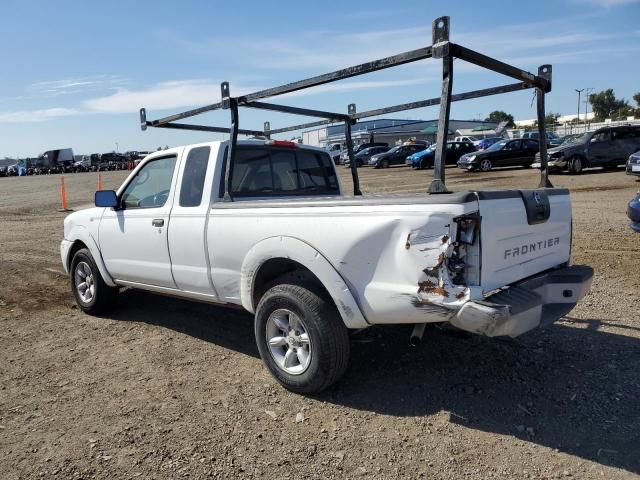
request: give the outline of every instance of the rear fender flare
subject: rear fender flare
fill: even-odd
[[[243,307],[253,314],[256,307],[253,303],[253,293],[255,278],[261,266],[270,259],[281,258],[297,262],[313,273],[319,280],[331,296],[347,328],[364,328],[369,326],[362,313],[358,304],[344,280],[327,259],[319,252],[307,243],[297,238],[282,236],[266,238],[253,246],[244,259],[241,271],[241,299]]]
[[[71,231],[67,240],[73,243],[80,241],[86,245],[90,252],[95,262],[104,281],[108,286],[113,287],[117,286],[107,270],[101,255],[101,253],[93,237],[87,229],[80,226],[76,226]],[[67,265],[69,270],[70,270],[72,258],[69,254],[65,260],[65,264]]]

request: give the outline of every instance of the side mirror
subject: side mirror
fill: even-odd
[[[95,192],[95,207],[102,207],[113,208],[117,207],[118,203],[116,192],[112,190],[101,190]]]

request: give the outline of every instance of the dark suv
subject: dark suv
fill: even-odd
[[[624,126],[606,127],[571,138],[561,145],[548,150],[548,161],[550,169],[558,171],[566,170],[570,173],[577,174],[587,167],[593,167],[614,168],[620,165],[624,165],[631,154],[640,150],[640,126],[622,125]],[[535,166],[539,166],[540,158],[538,153]]]

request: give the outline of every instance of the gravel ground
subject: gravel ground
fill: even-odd
[[[261,364],[252,334],[252,319],[247,313],[127,290],[122,295],[118,309],[105,319],[86,316],[75,307],[66,276],[62,276],[58,248],[65,213],[59,213],[58,177],[0,178],[0,470],[2,479],[35,478],[293,478],[635,478],[640,472],[640,323],[637,306],[640,277],[640,235],[634,235],[626,225],[625,206],[640,184],[623,172],[590,172],[578,176],[554,175],[553,183],[571,188],[574,205],[573,262],[591,264],[596,271],[592,292],[571,314],[554,325],[513,340],[492,340],[437,326],[428,327],[423,343],[415,348],[408,347],[409,327],[372,328],[353,336],[350,370],[338,386],[316,397],[302,397],[281,389]],[[382,170],[361,169],[362,185],[367,192],[423,192],[432,173],[400,167]],[[474,175],[449,168],[447,186],[456,190],[536,186],[535,171],[514,169]],[[98,174],[66,175],[67,196],[72,209],[91,202]],[[127,172],[103,172],[104,188],[117,187]],[[339,166],[348,189],[347,171]]]

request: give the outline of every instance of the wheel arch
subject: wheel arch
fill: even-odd
[[[264,291],[264,287],[277,278],[289,273],[297,272],[303,275],[311,275],[332,299],[345,325],[349,328],[365,328],[369,325],[363,315],[358,304],[344,280],[337,271],[325,257],[308,243],[293,237],[280,236],[266,239],[257,244],[249,251],[244,260],[241,271],[241,301],[244,308],[253,314]]]
[[[108,272],[104,263],[99,249],[96,242],[86,228],[80,227],[76,227],[70,232],[68,240],[73,243],[69,249],[65,260],[66,270],[70,272],[71,268],[71,264],[73,257],[77,251],[83,248],[87,248],[90,252],[95,262],[104,281],[108,286],[113,287],[117,286]]]

